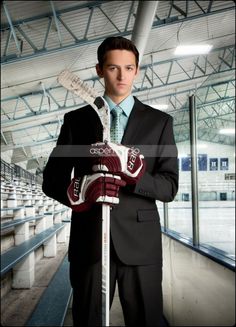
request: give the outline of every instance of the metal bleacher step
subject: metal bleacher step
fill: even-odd
[[[18,262],[45,242],[57,232],[64,227],[65,223],[60,223],[62,224],[56,224],[52,227],[51,227],[44,231],[36,235],[30,239],[15,247],[7,251],[1,255],[1,276],[2,276],[12,268]]]

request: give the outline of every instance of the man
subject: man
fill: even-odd
[[[49,196],[72,208],[72,218],[69,248],[70,278],[73,289],[73,318],[75,326],[101,326],[101,203],[108,203],[112,205],[111,216],[110,296],[112,304],[116,281],[117,283],[126,326],[160,326],[162,314],[162,250],[160,222],[155,200],[166,202],[172,201],[177,193],[178,185],[177,152],[173,135],[172,118],[167,114],[143,104],[136,98],[131,95],[132,85],[138,73],[139,54],[133,43],[122,37],[111,37],[104,40],[98,49],[98,62],[96,69],[99,77],[104,78],[105,88],[104,97],[111,110],[111,133],[115,132],[117,120],[113,113],[118,104],[120,109],[118,137],[114,142],[97,144],[99,149],[112,149],[114,156],[101,155],[94,158],[82,155],[79,150],[74,154],[73,146],[84,145],[88,146],[102,140],[102,127],[98,117],[91,107],[87,106],[66,114],[56,147],[50,157],[44,171],[43,191]],[[55,154],[59,148],[65,149],[68,154],[61,157]],[[71,182],[71,171],[74,170],[74,177]],[[141,147],[145,153],[138,153]]]

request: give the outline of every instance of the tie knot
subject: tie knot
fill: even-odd
[[[123,112],[122,108],[121,108],[118,106],[116,106],[112,111],[113,116],[115,117],[119,117],[122,113]]]

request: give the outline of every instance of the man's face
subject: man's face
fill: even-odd
[[[131,93],[133,82],[138,72],[138,68],[136,66],[135,56],[132,51],[122,50],[111,50],[106,53],[104,64],[102,70],[97,64],[96,67],[97,73],[99,77],[104,78],[105,88],[105,94],[109,96],[115,103],[119,103],[124,99]]]

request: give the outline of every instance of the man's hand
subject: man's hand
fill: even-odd
[[[118,144],[109,142],[107,143],[97,143],[92,145],[90,149],[90,153],[92,157],[92,167],[93,171],[98,172],[107,172],[118,175],[128,184],[136,184],[137,182],[142,176],[145,170],[146,164],[145,166],[144,156],[139,153],[139,149],[131,148]]]
[[[122,180],[120,176],[115,175],[107,173],[96,173],[91,175],[86,175],[81,178],[73,178],[70,185],[67,190],[67,194],[71,205],[72,210],[79,212],[86,211],[90,209],[96,203],[119,204],[118,192],[119,194],[119,188],[126,185],[126,182]]]

